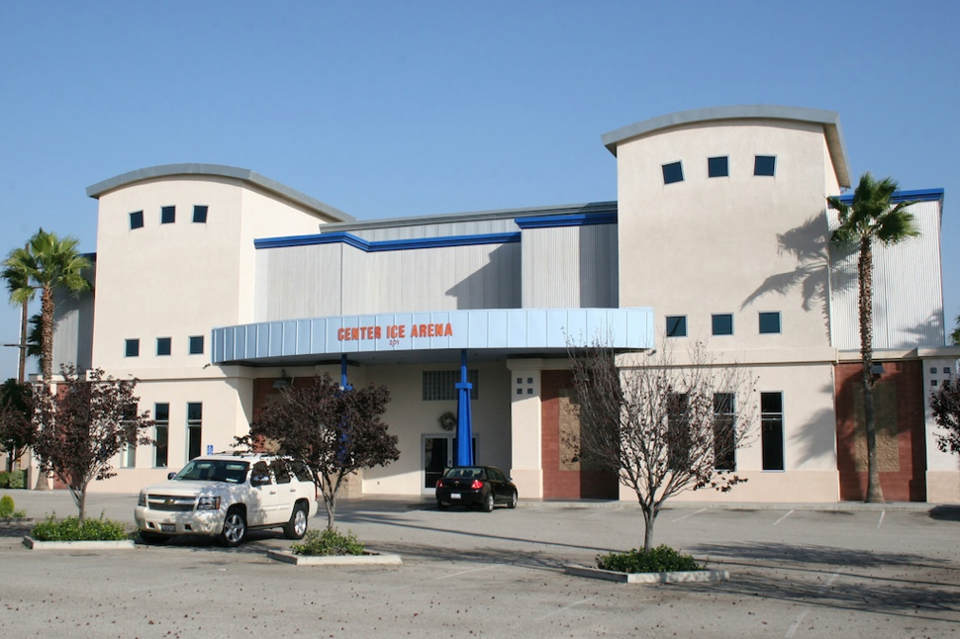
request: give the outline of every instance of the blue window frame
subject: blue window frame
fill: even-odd
[[[779,312],[759,312],[759,332],[762,334],[777,334],[781,333],[781,316]]]
[[[189,354],[193,355],[196,354],[203,354],[204,350],[204,336],[200,335],[201,336],[189,336]]]
[[[171,351],[172,339],[169,337],[161,337],[157,339],[157,356],[167,356],[171,355]]]

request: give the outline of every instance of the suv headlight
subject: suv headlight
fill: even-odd
[[[220,496],[202,496],[198,498],[197,506],[197,510],[218,510],[220,507]]]
[[[140,492],[138,498],[138,500],[137,505],[143,507],[147,506],[147,500],[146,495],[144,492]]]

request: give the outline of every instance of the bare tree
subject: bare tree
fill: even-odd
[[[940,451],[960,454],[960,379],[955,378],[943,381],[939,388],[931,393],[931,410],[937,424],[948,432],[945,434],[937,434],[937,444]]]
[[[720,363],[709,355],[702,343],[695,344],[687,361],[677,364],[669,348],[661,349],[639,365],[620,366],[616,351],[596,342],[589,348],[571,349],[570,358],[580,424],[579,436],[569,443],[583,461],[618,474],[619,482],[635,492],[644,517],[644,547],[648,552],[652,547],[656,519],[665,501],[683,491],[710,488],[723,492],[746,480],[735,474],[736,450],[744,445],[752,434],[753,417],[756,413],[755,382],[749,370],[739,366]]]
[[[138,397],[134,395],[137,380],[120,380],[107,376],[99,369],[82,372],[71,366],[61,366],[63,380],[53,393],[36,392],[35,432],[33,448],[40,460],[42,472],[52,472],[66,482],[77,507],[80,523],[84,521],[86,491],[90,481],[104,480],[117,475],[113,470],[113,459],[128,446],[146,445],[153,441],[142,433],[154,425],[147,412],[137,414]]]
[[[283,401],[267,405],[252,425],[249,435],[237,439],[237,447],[259,450],[276,448],[277,454],[291,461],[303,464],[310,472],[323,497],[328,517],[327,529],[333,529],[338,493],[345,478],[360,469],[386,465],[398,459],[397,437],[387,433],[388,426],[380,421],[389,400],[389,391],[386,387],[371,385],[365,388],[344,390],[327,375],[315,377],[312,385],[303,388],[289,387],[282,389]]]

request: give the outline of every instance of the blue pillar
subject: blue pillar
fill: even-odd
[[[472,385],[467,380],[467,357],[466,352],[464,348],[461,352],[461,382],[455,385],[458,392],[457,438],[457,447],[455,461],[456,466],[470,466],[474,464],[472,440],[471,395]]]
[[[347,369],[347,356],[345,353],[341,355],[341,383],[340,385],[342,390],[351,390],[353,389],[352,385],[348,384]]]

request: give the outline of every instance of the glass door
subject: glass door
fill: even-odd
[[[442,476],[445,470],[453,465],[456,447],[456,436],[450,435],[423,435],[422,457],[423,481],[421,488],[423,494],[434,495],[436,483]],[[477,440],[474,436],[472,443],[475,463],[477,460]]]

